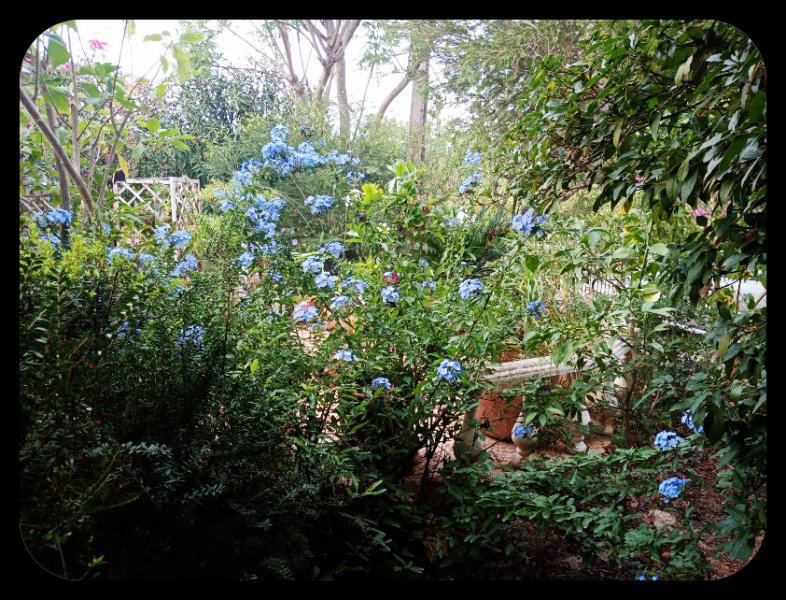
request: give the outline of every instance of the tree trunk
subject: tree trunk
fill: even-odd
[[[410,110],[408,149],[408,159],[416,165],[422,164],[425,159],[425,128],[427,113],[427,99],[429,71],[429,59],[428,54],[418,66],[413,81],[413,85]]]
[[[339,111],[339,129],[340,139],[344,150],[349,142],[350,129],[350,112],[347,92],[345,56],[342,55],[336,63],[336,87]]]

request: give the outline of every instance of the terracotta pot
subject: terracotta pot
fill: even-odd
[[[481,427],[484,434],[495,439],[510,441],[512,430],[521,412],[523,397],[519,396],[512,398],[502,398],[501,390],[512,386],[502,383],[497,390],[493,390],[482,395],[476,413],[477,418],[484,426],[488,421],[488,427]]]

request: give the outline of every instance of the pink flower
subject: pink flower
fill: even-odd
[[[108,42],[101,41],[97,39],[92,39],[87,42],[93,47],[93,48],[99,50],[103,50],[109,45]]]
[[[710,215],[709,211],[702,207],[700,207],[695,209],[691,214],[695,217],[705,216],[706,217]]]

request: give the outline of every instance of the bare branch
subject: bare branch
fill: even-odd
[[[78,189],[83,200],[88,218],[93,218],[94,214],[92,199],[84,181],[79,173],[70,162],[66,153],[55,134],[43,119],[37,109],[35,104],[20,85],[20,99],[23,106],[47,140],[70,177]]]
[[[376,114],[376,118],[379,120],[383,119],[384,114],[392,102],[407,86],[412,79],[408,71],[401,80],[391,91],[381,104]]]

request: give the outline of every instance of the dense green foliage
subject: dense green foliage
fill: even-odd
[[[432,51],[452,69],[447,88],[475,99],[475,126],[430,129],[429,152],[420,168],[403,161],[408,132],[391,121],[367,118],[347,140],[337,136],[327,107],[290,96],[271,72],[222,69],[210,36],[188,28],[173,47],[180,79],[159,87],[128,84],[109,62],[63,68],[72,55],[63,27],[46,32],[47,53],[31,51],[21,82],[43,115],[54,106],[66,154],[89,171],[95,218],[79,204],[21,215],[19,248],[20,532],[28,551],[45,570],[68,579],[160,579],[525,578],[539,571],[541,542],[556,537],[595,572],[618,578],[700,579],[710,576],[712,556],[748,557],[766,522],[766,307],[731,290],[735,280],[766,281],[766,78],[761,58],[749,39],[723,22],[424,23],[434,35]],[[602,414],[617,426],[606,454],[542,456],[502,470],[476,445],[486,424],[470,419],[482,396],[495,388],[483,376],[504,353],[545,357],[579,371],[569,382],[547,377],[504,390],[503,397],[524,396],[522,415],[543,450],[572,449],[578,435],[600,436]],[[208,181],[194,229],[180,232],[145,206],[114,208],[104,178],[115,163],[101,158],[102,145],[149,175],[192,174]],[[23,193],[61,194],[61,170],[28,112],[21,112]],[[697,518],[709,461],[728,506],[720,524]],[[67,132],[74,117],[82,122],[81,159]],[[612,341],[623,340],[629,351],[623,362],[612,356]],[[577,422],[590,397],[593,423]],[[655,509],[673,525],[652,526]]]

